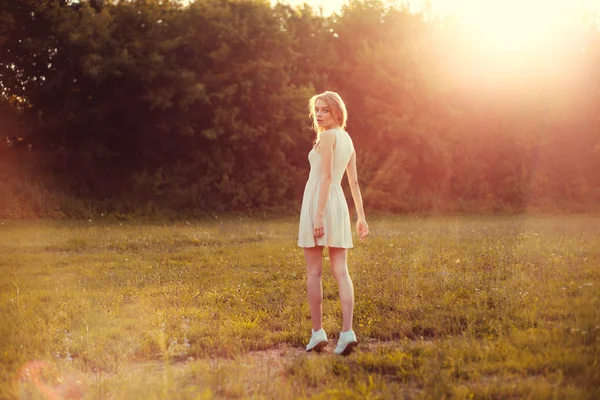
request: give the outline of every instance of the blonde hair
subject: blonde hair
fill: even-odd
[[[345,104],[341,97],[338,93],[330,91],[326,91],[312,97],[309,102],[309,107],[310,115],[313,120],[313,128],[317,134],[317,141],[320,134],[324,129],[318,125],[315,109],[316,103],[317,100],[321,100],[326,103],[333,115],[333,117],[339,124],[342,129],[346,129],[347,118],[348,118]]]

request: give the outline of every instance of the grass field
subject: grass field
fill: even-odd
[[[323,354],[303,353],[311,329],[306,297],[303,253],[296,245],[296,219],[263,220],[228,217],[196,222],[35,221],[0,221],[0,398],[181,399],[239,398],[441,399],[445,398],[530,399],[600,399],[600,216],[507,216],[503,217],[381,217],[370,220],[371,236],[350,251],[349,266],[356,292],[355,328],[361,344],[350,357],[336,357],[332,352],[341,324],[336,284],[324,262],[324,327],[332,342]]]

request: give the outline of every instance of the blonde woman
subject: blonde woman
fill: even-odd
[[[350,354],[358,342],[352,327],[354,300],[353,284],[348,272],[347,261],[347,249],[353,248],[349,210],[340,184],[346,171],[357,215],[356,229],[360,239],[364,239],[369,231],[363,208],[362,198],[357,178],[356,155],[352,139],[346,131],[347,112],[344,102],[337,93],[328,91],[311,97],[309,107],[317,137],[313,149],[309,152],[310,174],[304,192],[300,217],[298,245],[303,248],[307,267],[307,290],[312,326],[312,335],[305,351],[320,351],[328,344],[327,336],[322,327],[322,259],[323,247],[328,247],[332,271],[338,285],[343,321],[342,329],[334,353],[344,355]]]

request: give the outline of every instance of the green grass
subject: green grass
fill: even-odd
[[[370,220],[371,237],[350,252],[349,265],[356,291],[355,330],[362,344],[353,355],[343,358],[331,354],[341,323],[336,286],[325,260],[324,287],[324,327],[333,341],[326,353],[306,355],[302,350],[310,333],[303,254],[296,246],[296,219],[264,220],[229,217],[207,221],[171,223],[88,221],[0,221],[0,398],[47,398],[52,391],[62,397],[76,394],[92,399],[320,398],[324,399],[375,398],[595,399],[600,397],[600,216],[509,216],[503,217],[382,217]]]

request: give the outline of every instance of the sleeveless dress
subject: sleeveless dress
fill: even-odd
[[[348,133],[339,128],[335,128],[335,147],[333,151],[332,181],[328,198],[324,212],[324,235],[318,239],[314,237],[313,224],[317,212],[320,187],[322,175],[322,165],[321,154],[317,153],[314,148],[309,152],[308,157],[310,165],[310,174],[305,187],[300,215],[298,242],[298,247],[310,247],[321,246],[343,248],[353,248],[349,210],[341,184],[344,173],[354,151],[353,143]]]

